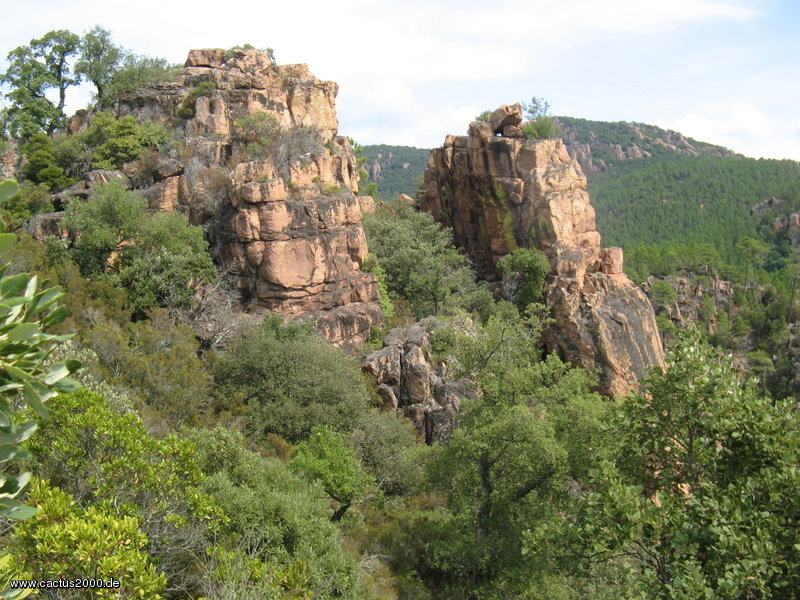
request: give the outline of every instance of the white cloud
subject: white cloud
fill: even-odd
[[[791,158],[800,161],[800,112],[796,112],[793,117],[778,120],[752,104],[737,102],[711,102],[677,119],[659,119],[655,122],[660,126],[679,131],[688,136],[700,140],[721,145],[746,155],[758,158]]]
[[[67,28],[80,33],[97,22],[112,31],[116,41],[131,50],[182,62],[190,47],[227,47],[243,43],[273,47],[280,63],[306,62],[318,77],[338,81],[341,91],[338,103],[343,132],[363,140],[437,146],[447,132],[463,132],[471,118],[487,106],[474,106],[490,97],[511,102],[549,85],[537,77],[547,67],[563,64],[562,72],[572,74],[564,103],[574,104],[578,98],[594,93],[581,87],[581,69],[606,69],[614,59],[604,46],[610,34],[616,39],[634,39],[623,51],[635,51],[645,35],[684,30],[690,24],[750,21],[758,16],[756,0],[495,0],[369,0],[309,0],[299,3],[240,0],[229,8],[214,0],[138,0],[133,7],[127,0],[74,0],[68,7],[60,0],[30,0],[10,6],[4,18],[15,26],[0,30],[0,50],[7,51],[51,29]],[[492,89],[477,99],[474,92]],[[461,95],[449,90],[461,84],[461,90]],[[437,88],[436,100],[427,91]]]

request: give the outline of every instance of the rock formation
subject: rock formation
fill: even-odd
[[[175,81],[150,85],[121,97],[113,107],[116,117],[131,114],[141,121],[150,120],[178,133],[179,149],[149,167],[150,184],[142,192],[154,210],[179,210],[207,230],[216,260],[235,269],[240,289],[250,310],[270,310],[292,317],[307,316],[333,343],[359,343],[366,339],[372,326],[382,321],[375,277],[359,269],[368,250],[361,224],[361,206],[369,206],[371,199],[359,198],[357,164],[347,139],[339,136],[335,106],[337,83],[317,80],[304,64],[278,66],[260,50],[191,50],[185,68]],[[142,176],[142,164],[132,164],[123,169],[133,182]],[[254,150],[251,135],[260,136]],[[251,116],[264,115],[260,122]]]
[[[666,282],[675,292],[675,301],[669,304],[656,307],[656,313],[665,315],[675,327],[685,327],[706,321],[709,333],[715,333],[717,328],[717,316],[720,311],[730,311],[734,301],[735,287],[732,282],[723,279],[703,268],[700,272],[690,272],[679,275],[673,275],[658,278],[651,276],[643,283],[642,289],[653,300],[653,288],[657,281]]]
[[[650,367],[664,364],[661,342],[652,308],[644,293],[623,274],[621,248],[600,249],[600,235],[595,228],[595,215],[586,190],[586,180],[579,165],[570,158],[561,139],[531,140],[517,139],[515,128],[522,118],[519,105],[498,109],[487,122],[470,123],[468,136],[447,136],[444,147],[431,151],[421,202],[423,209],[454,230],[455,241],[472,257],[480,277],[490,281],[500,279],[498,260],[518,247],[535,247],[547,254],[554,273],[546,295],[555,323],[545,336],[546,345],[563,358],[597,373],[600,391],[614,396],[632,391]],[[507,131],[515,137],[495,135]]]
[[[410,326],[392,329],[384,338],[382,348],[364,357],[362,361],[362,371],[374,377],[385,410],[395,410],[412,422],[426,443],[443,442],[449,438],[455,425],[456,415],[464,398],[474,397],[474,386],[466,379],[447,379],[447,363],[441,362],[434,368],[430,356],[431,332],[419,322]]]

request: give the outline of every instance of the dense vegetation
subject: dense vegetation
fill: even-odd
[[[655,160],[627,161],[606,172],[591,176],[589,190],[597,215],[598,230],[602,232],[604,243],[611,245],[659,244],[668,241],[712,243],[726,262],[735,262],[735,246],[740,238],[761,236],[760,217],[751,213],[761,202],[770,198],[782,198],[781,212],[787,214],[800,210],[800,163],[784,160],[733,158],[675,157],[669,160]]]
[[[369,181],[377,184],[377,197],[384,200],[393,200],[398,194],[405,194],[415,198],[420,184],[420,179],[427,164],[429,150],[405,146],[379,145],[363,145],[364,154],[367,159],[365,166],[369,177]],[[372,177],[375,170],[375,165],[379,165],[379,178]]]
[[[797,203],[792,186],[758,179],[760,171],[745,160],[713,186],[779,195],[784,202],[759,208],[752,228],[735,229],[751,196],[715,194],[728,199],[729,240],[709,234],[713,220],[630,250],[628,265],[637,281],[663,277],[649,288],[666,330],[677,295],[668,276],[730,277],[738,286],[731,307],[703,307],[698,331],[670,331],[669,371],[655,370],[639,394],[613,401],[594,393],[592,375],[542,352],[541,334],[549,322],[543,299],[550,264],[538,250],[518,249],[500,262],[507,283],[501,291],[477,281],[469,261],[452,245],[452,233],[406,204],[387,202],[363,221],[372,254],[366,262],[377,277],[394,326],[422,320],[432,333],[431,360],[477,393],[464,399],[456,428],[448,442],[425,447],[408,421],[380,408],[375,388],[352,357],[324,341],[306,323],[240,315],[235,294],[210,260],[203,230],[176,213],[151,213],[140,195],[113,182],[96,186],[88,200],[57,193],[90,170],[134,163],[143,179],[171,142],[169,133],[149,123],[96,111],[88,130],[67,136],[59,106],[25,88],[24,68],[37,70],[50,90],[65,90],[81,74],[95,84],[99,103],[161,68],[115,47],[99,27],[82,37],[56,31],[13,51],[6,81],[18,91],[6,121],[27,159],[22,185],[0,182],[0,214],[13,229],[36,213],[63,207],[65,235],[40,242],[24,234],[0,233],[4,264],[0,284],[0,587],[10,600],[30,593],[8,589],[11,579],[115,578],[119,589],[40,589],[41,598],[64,599],[359,600],[687,599],[794,599],[799,590],[797,524],[800,519],[800,426],[789,350],[797,316],[793,302],[800,279],[789,230],[774,231],[770,222]],[[321,141],[305,126],[278,132],[270,119],[239,119],[233,124],[242,155],[287,163],[310,159]],[[704,338],[724,347],[747,351],[753,379]],[[662,167],[665,186],[678,171],[680,160]],[[74,69],[49,70],[55,51]],[[775,163],[774,177],[787,179],[792,164]],[[619,241],[627,245],[634,229],[619,224]],[[708,177],[728,172],[698,161]],[[674,192],[692,207],[693,194]],[[660,217],[633,211],[643,221]]]

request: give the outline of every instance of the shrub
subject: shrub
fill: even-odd
[[[504,287],[508,297],[521,311],[534,302],[543,302],[547,277],[551,269],[550,263],[544,253],[534,248],[517,248],[512,253],[501,258],[498,265],[504,276]]]
[[[63,168],[56,164],[56,156],[53,141],[44,133],[36,133],[23,147],[23,151],[27,158],[27,162],[23,170],[24,176],[34,183],[45,185],[49,191],[57,191],[65,188],[73,184],[74,180],[68,177]]]
[[[296,323],[283,324],[281,316],[267,316],[262,326],[246,325],[227,350],[221,354],[212,367],[215,385],[215,404],[217,411],[245,415],[246,429],[256,440],[275,432],[293,443],[305,439],[315,425],[327,425],[340,432],[347,432],[352,428],[358,414],[369,406],[369,392],[357,366],[351,358],[313,333],[308,325]]]
[[[50,200],[49,189],[47,185],[42,183],[36,184],[29,182],[23,182],[19,192],[15,197],[5,201],[0,206],[0,214],[10,229],[16,229],[35,214],[42,212],[49,212],[55,210]]]
[[[476,283],[474,273],[467,263],[467,259],[452,246],[452,233],[440,227],[429,214],[416,212],[403,204],[391,209],[381,207],[372,215],[365,215],[363,222],[370,249],[374,253],[386,275],[386,284],[392,299],[407,299],[414,314],[420,318],[461,309],[479,311],[484,317],[492,303],[491,292]]]
[[[122,95],[150,84],[172,80],[180,70],[180,66],[169,64],[167,60],[162,58],[156,58],[140,55],[129,54],[123,59],[121,67],[114,72],[104,96],[103,105],[109,106]]]
[[[204,81],[190,91],[182,102],[176,113],[178,117],[186,120],[193,118],[196,114],[196,100],[201,97],[210,97],[217,87],[215,81]]]
[[[119,169],[123,164],[140,158],[147,148],[155,148],[167,142],[168,136],[167,132],[160,127],[150,122],[139,125],[135,118],[129,115],[115,119],[108,113],[100,113],[94,116],[90,126],[82,136],[89,147],[93,148],[92,159],[92,167],[98,169]]]
[[[32,489],[28,500],[39,508],[39,514],[15,528],[11,544],[14,567],[28,570],[30,578],[41,579],[70,580],[88,578],[105,580],[114,579],[120,582],[120,587],[99,591],[98,596],[111,599],[145,597],[160,600],[167,583],[165,575],[156,572],[155,566],[146,552],[147,536],[138,529],[139,522],[135,517],[118,515],[110,502],[84,509],[77,505],[70,495],[44,482],[37,482]],[[65,590],[64,598],[79,598],[77,590]]]
[[[211,495],[225,511],[227,518],[222,532],[241,540],[241,551],[248,556],[288,569],[301,560],[307,567],[308,585],[319,599],[355,598],[356,566],[353,558],[343,551],[338,539],[337,530],[330,520],[329,502],[324,496],[321,489],[302,480],[291,472],[286,465],[274,458],[265,458],[247,449],[243,435],[219,428],[212,430],[189,430],[185,435],[197,446],[197,459],[207,476],[202,489]]]

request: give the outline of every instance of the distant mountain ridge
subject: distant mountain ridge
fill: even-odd
[[[670,156],[736,157],[743,156],[721,146],[698,141],[685,136],[681,133],[642,123],[593,121],[584,119],[560,116],[555,118],[563,130],[563,138],[571,157],[578,162],[587,175],[603,172],[624,161],[648,158],[664,158]]]
[[[362,146],[367,159],[364,166],[368,173],[369,181],[378,184],[378,198],[385,200],[391,200],[399,194],[406,194],[415,198],[419,180],[427,165],[429,150],[406,146],[382,145]]]
[[[609,168],[630,160],[684,156],[707,157],[740,157],[742,156],[721,146],[695,140],[677,132],[646,124],[629,122],[607,122],[560,116],[555,118],[564,132],[563,138],[571,157],[577,161],[587,175],[606,172]],[[418,179],[426,168],[429,150],[415,147],[382,144],[363,146],[367,161],[365,165],[370,180],[378,185],[380,199],[389,200],[402,193],[412,196],[416,195]]]

